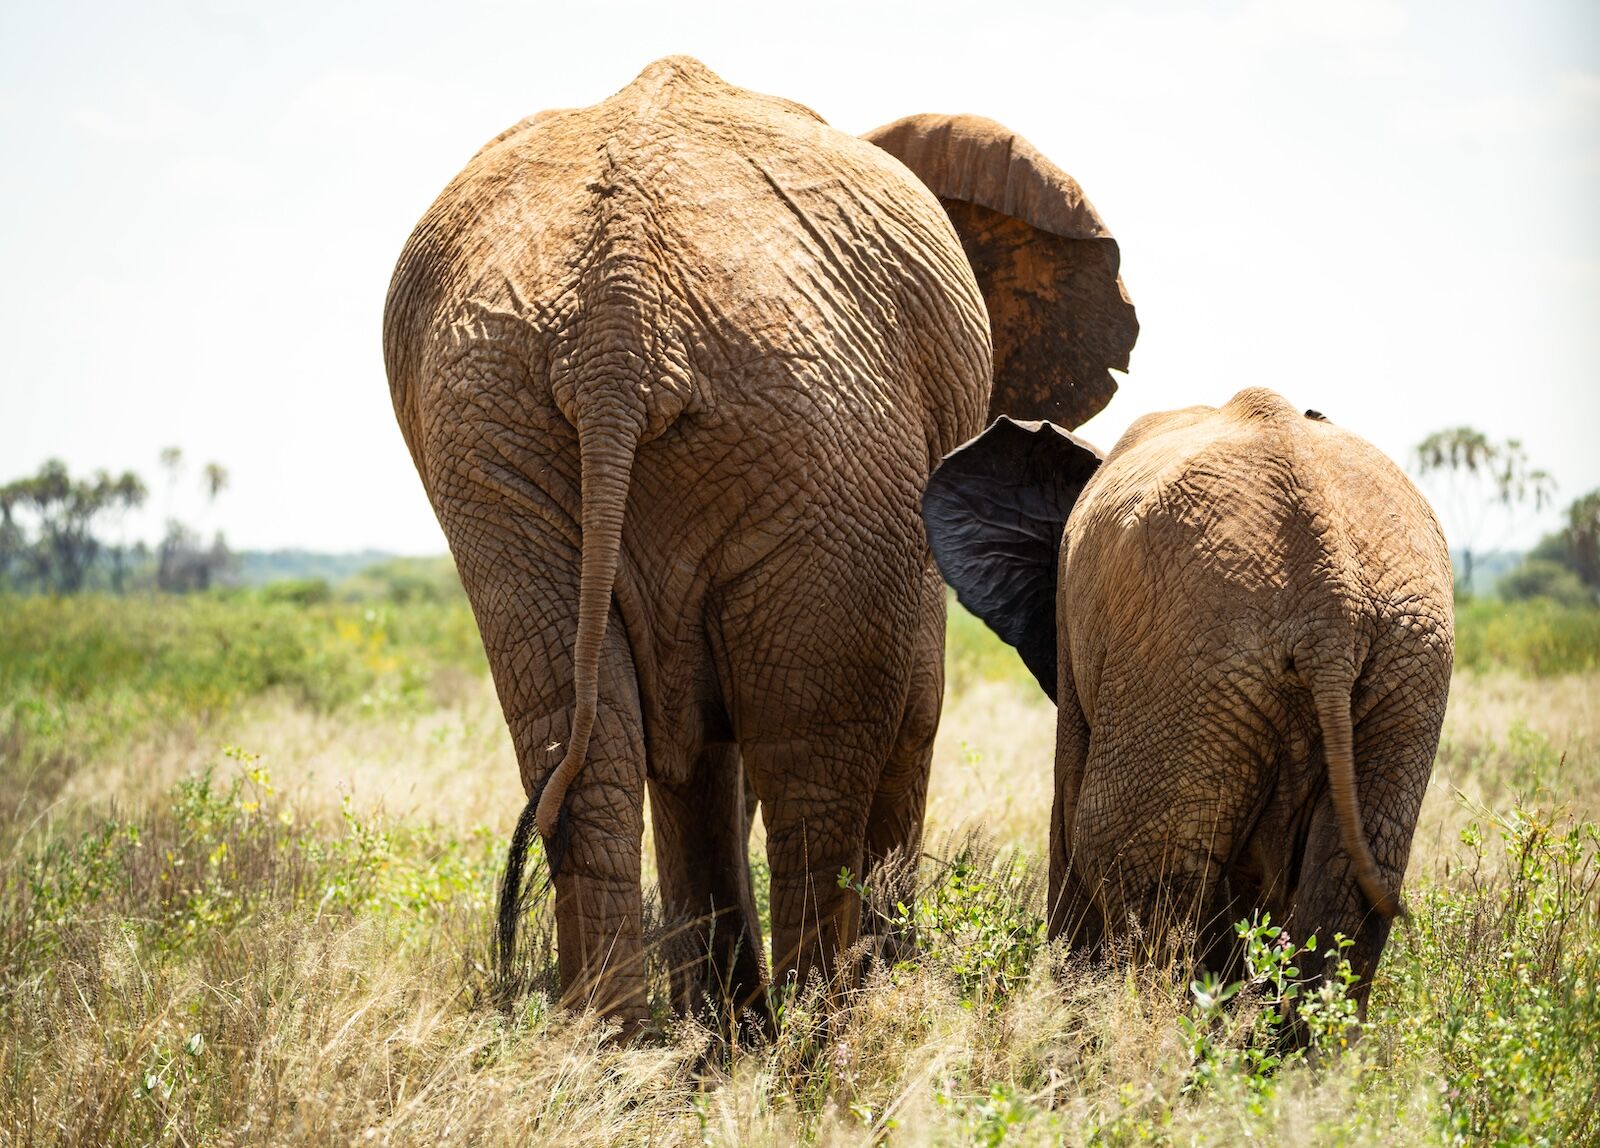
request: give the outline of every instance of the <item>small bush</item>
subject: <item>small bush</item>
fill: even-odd
[[[1600,1135],[1600,1075],[1600,911],[1600,826],[1518,806],[1504,817],[1485,810],[1462,834],[1463,853],[1453,882],[1423,885],[1414,899],[1410,926],[1397,930],[1374,996],[1374,1019],[1393,1055],[1409,1062],[1439,1066],[1440,1128],[1453,1143],[1594,1143]]]
[[[1528,558],[1498,580],[1496,587],[1498,595],[1508,601],[1522,601],[1538,598],[1547,598],[1567,607],[1576,609],[1595,606],[1595,595],[1589,588],[1585,587],[1575,572],[1560,563],[1542,559]]]
[[[1600,609],[1567,607],[1545,598],[1511,603],[1482,599],[1456,604],[1456,668],[1478,671],[1504,669],[1540,677],[1588,671],[1600,667]]]
[[[319,605],[332,599],[332,590],[326,580],[319,578],[289,579],[272,582],[263,586],[256,592],[259,600],[264,603],[284,603],[301,606]]]

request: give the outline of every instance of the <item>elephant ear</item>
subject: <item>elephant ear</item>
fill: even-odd
[[[1057,691],[1056,593],[1058,557],[1063,528],[1082,489],[1100,465],[1102,456],[1096,448],[1048,421],[1021,422],[1002,416],[980,435],[948,454],[930,478],[922,499],[922,513],[932,553],[945,580],[955,589],[959,601],[1016,651],[1053,701]]]
[[[1118,386],[1107,368],[1125,369],[1139,329],[1134,308],[1120,279],[1120,249],[1076,181],[1022,138],[991,119],[925,114],[907,117],[868,133],[863,137],[898,158],[940,199],[959,237],[988,307],[994,351],[994,383],[989,414],[1055,421],[1071,428],[1079,425],[1106,406]]]

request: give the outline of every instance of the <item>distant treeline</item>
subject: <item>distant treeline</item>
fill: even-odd
[[[119,593],[141,587],[176,593],[204,590],[220,583],[233,560],[220,530],[206,540],[202,526],[181,520],[174,511],[185,466],[181,450],[167,447],[159,456],[165,475],[165,531],[155,547],[142,540],[128,542],[125,526],[127,513],[146,504],[151,492],[143,478],[132,470],[116,475],[104,470],[75,477],[61,460],[48,460],[35,474],[0,484],[0,590],[72,594],[94,589]],[[198,514],[201,523],[229,482],[226,469],[212,461],[200,470],[200,487],[205,500]]]
[[[160,454],[166,517],[164,534],[157,544],[127,539],[126,517],[151,499],[151,488],[137,472],[74,475],[60,460],[49,460],[34,474],[0,484],[0,593],[69,595],[87,592],[122,594],[135,591],[188,592],[271,586],[270,598],[307,602],[375,598],[397,601],[441,601],[463,593],[449,557],[411,559],[372,549],[343,553],[323,553],[300,549],[233,552],[221,531],[205,532],[203,522],[229,481],[225,468],[210,462],[199,471],[200,505],[191,505],[189,522],[178,517],[179,493],[195,494],[195,486],[183,482],[186,473],[182,453],[171,447]]]
[[[237,587],[272,587],[272,597],[308,602],[375,597],[393,601],[440,600],[462,594],[450,557],[407,559],[377,549],[330,554],[300,549],[233,552],[222,534],[179,519],[173,511],[185,472],[182,453],[171,447],[161,453],[167,512],[165,533],[157,545],[125,539],[125,516],[148,501],[150,488],[134,471],[73,476],[61,461],[47,461],[36,474],[0,485],[0,592],[63,594],[149,590],[178,593]],[[1452,550],[1460,597],[1494,595],[1509,601],[1549,599],[1570,607],[1594,607],[1600,599],[1600,492],[1580,496],[1567,506],[1563,525],[1528,552]],[[1450,477],[1456,485],[1436,504],[1463,539],[1473,536],[1459,507],[1487,507],[1511,518],[1526,501],[1548,506],[1553,485],[1542,471],[1527,471],[1518,443],[1495,444],[1468,427],[1434,434],[1418,447],[1419,472]],[[213,462],[200,469],[201,523],[228,482],[226,469]]]
[[[333,601],[380,601],[398,604],[465,602],[465,595],[451,556],[403,557],[367,551],[350,554],[325,554],[301,551],[256,552],[255,557],[275,557],[278,571],[294,571],[293,575],[256,582],[253,593],[264,600],[310,605]],[[296,567],[290,564],[287,555],[302,555],[304,562]]]
[[[328,553],[301,549],[237,551],[228,576],[228,583],[244,586],[259,586],[279,581],[320,579],[329,583],[337,583],[364,570],[398,557],[390,552],[372,549],[349,552]]]
[[[1548,598],[1569,606],[1595,606],[1600,603],[1600,490],[1595,490],[1573,501],[1566,510],[1566,522],[1562,529],[1547,535],[1513,568],[1496,580],[1498,596],[1511,601]]]

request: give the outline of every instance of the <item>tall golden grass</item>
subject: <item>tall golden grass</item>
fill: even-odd
[[[9,828],[0,888],[0,1143],[345,1144],[1403,1143],[1522,1142],[1600,1135],[1600,908],[1593,883],[1600,846],[1600,673],[1536,680],[1502,672],[1458,675],[1408,877],[1416,920],[1390,943],[1361,1041],[1318,1062],[1259,1067],[1250,991],[1201,1035],[1223,1069],[1202,1079],[1184,1020],[1205,1019],[1181,959],[1129,959],[1093,969],[1040,938],[1038,879],[1050,804],[1053,710],[1025,676],[969,635],[952,650],[951,692],[935,752],[918,957],[873,969],[842,996],[802,986],[785,997],[777,1036],[734,1038],[664,1009],[648,1039],[621,1044],[597,1017],[562,1013],[537,989],[502,1008],[488,967],[491,910],[500,851],[523,801],[508,740],[488,678],[450,662],[405,706],[326,706],[271,690],[231,709],[123,732],[79,752],[63,740],[49,802]],[[14,736],[0,748],[10,782],[31,751]],[[551,985],[537,921],[530,958]]]

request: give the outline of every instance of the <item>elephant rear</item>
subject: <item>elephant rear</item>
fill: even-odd
[[[749,898],[745,866],[745,801],[725,798],[749,773],[766,809],[778,956],[804,970],[853,941],[849,896],[833,880],[842,864],[863,871],[864,850],[919,831],[926,762],[896,748],[937,711],[943,599],[928,573],[915,499],[932,461],[976,430],[987,399],[990,353],[982,297],[938,202],[879,148],[830,129],[798,105],[738,91],[693,61],[663,60],[603,104],[530,119],[484,148],[425,215],[400,258],[386,310],[385,349],[396,413],[472,600],[530,798],[512,857],[539,832],[555,873],[563,987],[635,1022],[644,1015],[639,844],[645,788],[653,790],[664,901],[692,916]],[[753,994],[754,907],[744,903],[722,932],[744,938],[722,972]],[[518,897],[515,863],[503,899],[503,947],[509,955]],[[912,794],[914,817],[884,787]],[[728,824],[693,826],[711,808]]]
[[[1079,878],[1157,889],[1164,904],[1193,903],[1213,917],[1217,944],[1229,944],[1231,921],[1264,907],[1301,935],[1348,935],[1362,1003],[1392,919],[1443,718],[1452,662],[1452,593],[1447,550],[1434,515],[1401,470],[1363,440],[1319,417],[1300,413],[1271,392],[1245,391],[1216,411],[1186,413],[1165,430],[1159,419],[1113,451],[1067,528],[1062,587],[1071,660],[1088,735],[1071,845]],[[1130,547],[1144,568],[1142,620],[1129,617],[1123,578]],[[1152,901],[1108,896],[1098,894],[1112,921],[1129,908],[1149,913]],[[1131,801],[1116,775],[1126,770],[1158,796]]]
[[[692,59],[663,59],[600,105],[536,115],[490,142],[446,189],[413,233],[395,273],[385,318],[385,353],[396,414],[472,600],[531,802],[515,839],[544,838],[555,866],[563,990],[635,1023],[643,1014],[639,849],[645,789],[650,789],[663,903],[692,920],[695,956],[674,977],[679,1002],[701,999],[693,979],[706,970],[723,998],[761,997],[761,941],[749,897],[742,780],[753,782],[767,828],[775,959],[802,978],[852,948],[860,907],[836,876],[918,848],[932,740],[942,695],[944,601],[918,516],[918,496],[937,459],[976,431],[989,401],[1085,418],[1108,399],[1138,329],[1114,241],[1076,183],[1015,134],[981,117],[911,116],[860,140],[830,129],[805,107],[731,87]],[[503,891],[504,920],[515,924],[516,880]],[[993,381],[994,345],[1006,361]]]

